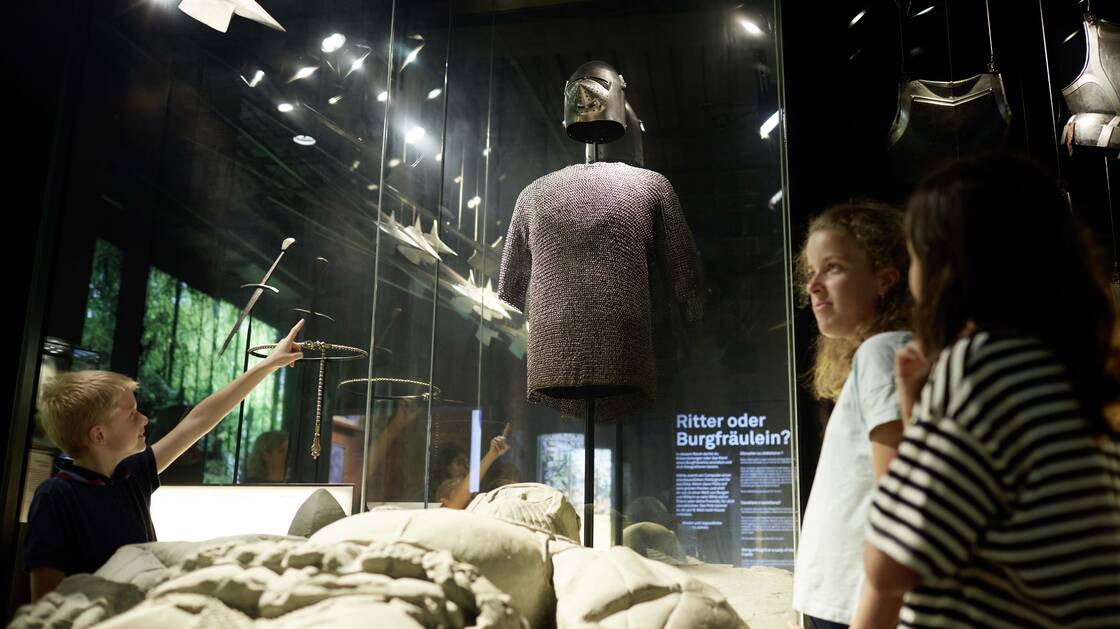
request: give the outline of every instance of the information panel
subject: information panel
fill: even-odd
[[[717,410],[678,413],[674,418],[675,436],[675,512],[686,553],[705,561],[793,569],[796,517],[793,498],[792,434],[787,411],[775,403],[729,412]]]

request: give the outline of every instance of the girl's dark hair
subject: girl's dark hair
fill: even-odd
[[[930,358],[952,343],[972,321],[982,330],[1012,332],[1038,337],[1067,365],[1078,396],[1093,410],[1116,397],[1116,379],[1112,375],[1115,322],[1114,304],[1105,278],[1098,247],[1071,212],[1066,196],[1049,175],[1028,160],[1004,154],[992,154],[956,162],[922,180],[907,203],[906,231],[920,268],[920,291],[915,316],[915,330]],[[1101,431],[1108,429],[1101,415]]]

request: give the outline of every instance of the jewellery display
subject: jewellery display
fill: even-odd
[[[313,459],[318,459],[321,453],[321,442],[320,435],[325,373],[325,368],[327,360],[350,360],[368,357],[368,352],[360,348],[337,344],[327,343],[323,341],[313,340],[298,343],[301,351],[320,351],[320,356],[316,358],[305,357],[298,360],[319,360],[319,371],[317,389],[316,411],[313,438],[310,452]],[[260,353],[264,350],[275,348],[275,343],[252,347],[248,350],[250,354],[256,357],[266,357]],[[349,354],[334,356],[327,356],[327,350],[341,352],[349,352]]]
[[[368,352],[363,349],[350,346],[328,343],[321,341],[302,341],[297,343],[302,350],[320,351],[325,354],[326,350],[342,352],[349,352],[349,354],[318,357],[304,357],[296,361],[316,360],[342,361],[368,357]],[[263,351],[272,349],[276,344],[266,344],[249,348],[248,352],[253,356],[259,358],[268,357]]]
[[[380,394],[375,392],[372,396],[376,399],[387,400],[398,400],[427,399],[430,391],[431,398],[438,399],[442,396],[440,388],[427,382],[411,379],[383,377],[375,377],[373,378],[357,378],[340,381],[338,389],[352,393],[365,393],[364,387],[360,392],[354,385],[372,383],[376,386],[378,384],[397,385],[405,385],[416,388],[417,393],[401,394],[385,393]]]

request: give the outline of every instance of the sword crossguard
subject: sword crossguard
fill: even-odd
[[[248,283],[240,286],[240,288],[250,288],[267,290],[271,291],[276,294],[279,294],[279,289],[270,285],[253,283]]]

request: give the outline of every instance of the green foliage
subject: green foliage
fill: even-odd
[[[194,405],[238,376],[242,372],[247,323],[243,323],[224,355],[217,355],[221,343],[239,315],[239,308],[211,297],[153,267],[149,276],[139,373],[140,388],[137,395],[140,407],[152,418],[166,407],[176,404]],[[241,449],[242,467],[255,437],[282,424],[283,372],[259,385],[246,400]],[[229,483],[233,481],[233,459],[236,448],[238,410],[234,409],[206,438],[203,445],[206,458],[204,482]],[[276,329],[259,321],[252,321],[252,346],[275,342],[280,336]]]
[[[86,309],[86,314],[80,343],[82,347],[98,354],[96,364],[88,367],[98,369],[109,369],[116,326],[116,314],[119,301],[123,260],[123,254],[119,248],[101,239],[97,239],[93,258]]]

